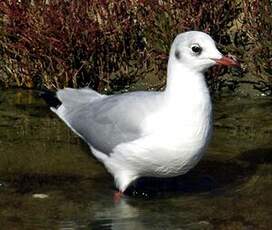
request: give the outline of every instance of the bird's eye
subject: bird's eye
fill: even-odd
[[[198,55],[200,55],[202,51],[202,48],[197,44],[193,44],[191,48],[194,53]]]

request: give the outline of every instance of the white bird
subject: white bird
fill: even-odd
[[[79,136],[86,141],[95,157],[104,164],[107,170],[113,175],[116,185],[120,192],[124,192],[131,183],[140,177],[172,177],[184,174],[196,165],[201,158],[211,136],[212,126],[212,106],[209,93],[203,73],[210,67],[217,64],[229,66],[239,66],[236,61],[223,55],[218,51],[212,38],[203,32],[191,31],[177,35],[171,47],[167,72],[167,84],[165,90],[160,92],[148,91],[133,92],[110,96],[102,95],[90,89],[75,89],[67,88],[57,91],[57,97],[61,103],[59,107],[51,109]]]

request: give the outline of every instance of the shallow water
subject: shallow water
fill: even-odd
[[[215,101],[215,119],[213,139],[205,157],[191,172],[184,176],[167,180],[143,179],[139,181],[128,191],[128,195],[124,197],[116,204],[113,199],[114,191],[112,178],[104,169],[90,154],[85,144],[73,134],[69,130],[48,108],[42,100],[38,98],[34,92],[9,90],[0,93],[0,229],[152,229],[271,229],[272,203],[271,195],[272,187],[272,124],[271,120],[272,98],[240,98],[232,96],[221,98]]]

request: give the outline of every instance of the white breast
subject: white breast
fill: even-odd
[[[137,154],[130,156],[137,162],[139,162],[139,167],[143,169],[145,175],[163,177],[175,176],[185,173],[197,164],[197,163],[201,158],[209,140],[211,135],[211,105],[210,100],[205,99],[205,102],[201,101],[199,103],[191,104],[187,108],[187,110],[177,107],[173,109],[164,106],[165,109],[151,115],[146,119],[142,125],[145,137],[137,142],[133,143],[139,147]]]

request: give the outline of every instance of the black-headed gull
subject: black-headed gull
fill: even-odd
[[[239,64],[234,60],[224,56],[218,51],[212,38],[203,32],[192,31],[178,34],[171,47],[167,73],[167,84],[164,91],[157,92],[145,91],[133,92],[110,96],[102,95],[90,89],[75,89],[67,88],[57,91],[57,97],[61,103],[60,107],[50,107],[74,132],[87,142],[94,156],[103,163],[109,172],[113,175],[116,185],[120,192],[124,192],[129,185],[139,177],[171,177],[184,174],[197,164],[203,154],[211,135],[212,125],[212,106],[209,93],[203,73],[210,67],[217,64],[229,66],[235,66]]]

